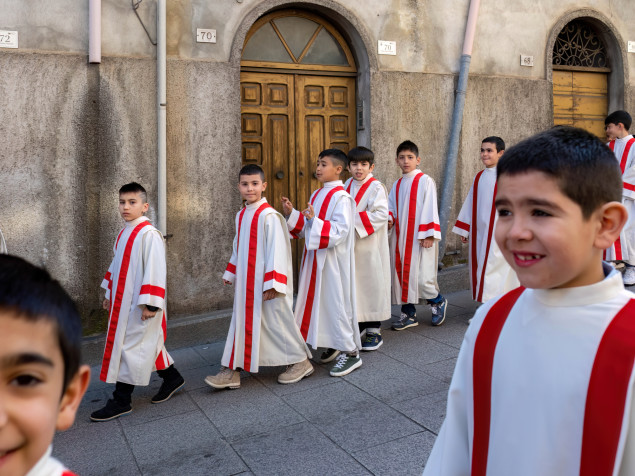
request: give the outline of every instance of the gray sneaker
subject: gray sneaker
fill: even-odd
[[[341,353],[338,358],[335,364],[330,371],[330,376],[338,377],[347,375],[362,365],[362,361],[360,355],[350,355],[345,353]]]
[[[309,361],[309,359],[305,359],[304,361],[290,365],[286,370],[286,371],[279,375],[278,380],[279,384],[290,384],[295,383],[308,376],[312,374],[314,371],[312,364]]]
[[[233,370],[226,367],[222,367],[219,373],[213,376],[207,376],[204,381],[208,385],[214,388],[219,389],[229,388],[230,389],[236,389],[240,387],[240,371]]]

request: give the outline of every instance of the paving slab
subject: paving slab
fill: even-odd
[[[468,319],[473,314],[462,315],[464,316],[447,317],[444,323],[440,326],[433,327],[428,325],[421,325],[407,329],[409,331],[453,347],[458,350],[462,343],[466,331],[469,325]]]
[[[262,476],[268,475],[285,476],[289,475],[318,476],[328,475],[333,476],[340,475],[344,476],[363,475],[371,474],[351,456],[313,426],[307,422],[303,422],[280,429],[271,431],[247,438],[234,443],[233,447],[251,469],[255,475]]]
[[[382,346],[381,351],[394,359],[421,370],[425,365],[443,360],[456,357],[459,351],[458,348],[450,346],[427,337],[409,329],[399,331],[392,331],[398,336],[394,337],[390,336],[390,345],[386,345]]]
[[[228,441],[235,440],[262,433],[277,428],[305,421],[305,419],[283,400],[268,389],[255,378],[241,380],[241,388],[234,390],[215,390],[211,388],[199,389],[189,393],[198,406],[220,432]]]
[[[433,363],[426,365],[423,369],[424,373],[449,384],[451,381],[454,371],[455,365],[456,367],[457,358],[453,358],[446,360]],[[447,392],[447,386],[446,389]]]
[[[354,452],[352,456],[372,473],[378,475],[403,476],[420,476],[433,446],[436,435],[428,431],[425,431],[366,449]]]
[[[124,430],[143,475],[227,475],[240,473],[249,469],[209,421],[198,411],[188,413],[129,427]],[[118,472],[112,474],[125,474]]]
[[[438,434],[446,414],[448,391],[443,391],[434,394],[428,395],[424,398],[417,398],[410,400],[391,405],[397,410],[433,433]]]

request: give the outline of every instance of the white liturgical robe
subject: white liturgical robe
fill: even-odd
[[[609,142],[608,145],[614,153],[620,165],[622,173],[623,186],[622,193],[622,202],[628,212],[628,220],[621,233],[619,238],[614,243],[612,247],[606,250],[605,255],[605,259],[612,261],[624,261],[631,265],[635,265],[635,139],[631,134],[621,139],[617,139]]]
[[[233,252],[223,278],[235,285],[233,313],[221,365],[233,369],[241,368],[250,372],[258,372],[260,366],[273,366],[288,365],[300,362],[311,356],[294,319],[293,310],[293,279],[290,241],[284,218],[263,199],[245,206],[235,217],[236,233],[233,245]],[[263,301],[263,293],[273,288],[277,293],[274,299]]]
[[[173,360],[166,350],[164,345],[166,334],[166,266],[164,241],[160,231],[153,227],[146,217],[142,217],[127,223],[116,239],[113,260],[101,285],[106,291],[106,297],[110,302],[109,321],[105,348],[100,375],[100,379],[109,383],[121,382],[136,385],[148,385],[153,370],[163,370],[172,364]],[[154,306],[159,308],[155,316],[145,321],[141,320],[144,305]]]
[[[390,247],[392,278],[392,304],[418,303],[420,299],[434,299],[439,293],[437,278],[438,254],[438,242],[441,238],[438,214],[436,186],[432,178],[417,169],[402,176],[393,186],[389,195],[389,215],[394,224],[390,236]],[[434,246],[424,249],[417,240],[434,237]]]
[[[473,300],[484,302],[498,295],[520,286],[514,271],[505,260],[494,238],[494,233],[497,215],[494,203],[496,192],[496,167],[485,169],[477,174],[458,216],[457,221],[452,231],[461,236],[469,239],[469,257],[470,279]]]
[[[75,476],[75,474],[70,471],[59,461],[55,458],[51,456],[52,452],[52,448],[50,445],[43,456],[25,476]]]
[[[478,309],[464,337],[449,391],[446,416],[424,471],[424,476],[454,476],[458,475],[489,476],[596,476],[600,475],[631,476],[635,474],[635,414],[633,406],[635,343],[635,301],[632,294],[624,289],[620,273],[604,264],[606,278],[595,284],[573,288],[546,290],[517,288],[498,299],[490,300]]]
[[[293,237],[305,238],[305,246],[303,254],[295,312],[295,317],[303,337],[312,348],[322,347],[352,352],[361,348],[361,344],[356,313],[355,285],[354,228],[355,203],[351,196],[344,190],[342,181],[338,180],[326,183],[312,194],[310,201],[315,210],[315,218],[308,220],[297,210],[293,210],[287,221],[287,225]]]
[[[390,259],[387,233],[388,207],[387,193],[382,183],[369,174],[363,181],[358,181],[351,178],[345,184],[346,191],[354,198],[356,205],[356,211],[354,220],[355,236],[355,255],[356,305],[358,322],[381,321],[389,319],[391,315],[390,300]]]

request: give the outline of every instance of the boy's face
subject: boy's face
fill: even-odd
[[[342,165],[336,165],[330,156],[325,156],[318,159],[315,174],[319,182],[324,183],[332,181],[339,180],[341,174],[343,169]]]
[[[481,146],[480,153],[480,158],[482,162],[486,168],[491,168],[496,166],[499,160],[503,156],[504,150],[498,152],[496,148],[496,144],[488,142],[483,142]]]
[[[247,204],[251,204],[261,200],[263,192],[266,190],[267,183],[262,180],[260,174],[256,174],[252,175],[241,175],[239,178],[238,188],[242,198],[246,201]]]
[[[374,170],[375,165],[370,163],[366,161],[354,161],[349,163],[348,167],[349,171],[352,175],[355,180],[362,181]]]
[[[121,193],[119,197],[119,212],[123,219],[128,222],[135,220],[143,215],[149,209],[149,203],[144,203],[141,192],[128,192],[124,193]]]
[[[602,250],[593,245],[602,223],[597,211],[587,220],[583,218],[581,207],[562,192],[556,180],[541,172],[532,171],[515,175],[502,175],[498,180],[495,204],[499,215],[495,232],[496,241],[505,258],[517,274],[521,285],[530,288],[547,289],[583,286],[598,282],[604,278],[601,262]]]
[[[415,155],[414,152],[407,150],[403,150],[397,155],[396,160],[397,165],[399,166],[404,174],[411,172],[417,168],[421,160],[421,158]]]
[[[89,382],[90,372],[88,366],[83,366],[62,395],[64,368],[63,358],[57,340],[57,330],[51,321],[41,320],[33,322],[0,310],[0,475],[24,475],[37,463],[52,442],[56,430],[64,430],[72,426],[77,408]]]
[[[605,130],[607,138],[609,141],[624,137],[628,134],[622,123],[615,124],[611,123],[605,125]]]

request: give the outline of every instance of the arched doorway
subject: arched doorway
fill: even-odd
[[[552,60],[553,70],[553,113],[554,125],[569,125],[583,128],[605,140],[604,119],[608,113],[609,97],[608,85],[611,67],[606,47],[597,31],[591,23],[581,19],[575,19],[564,26],[555,41]]]
[[[320,151],[326,148],[339,148],[346,152],[356,145],[356,65],[349,46],[335,27],[322,17],[302,10],[284,10],[265,15],[253,25],[246,37],[242,54],[240,83],[241,97],[242,164],[255,163],[261,165],[265,171],[269,185],[266,192],[267,200],[280,210],[280,195],[288,196],[298,208],[305,206],[311,192],[320,186],[314,175],[315,162]]]

